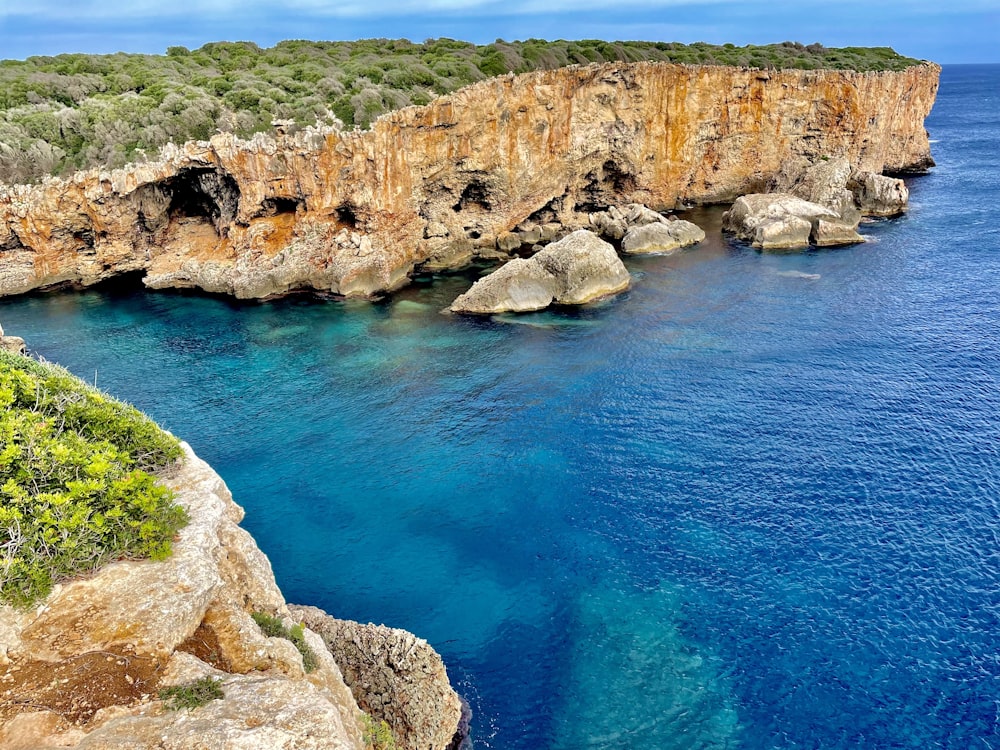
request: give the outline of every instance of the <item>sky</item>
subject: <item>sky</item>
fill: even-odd
[[[168,46],[179,45],[193,49],[211,41],[252,41],[267,47],[283,39],[346,40],[378,37],[420,40],[446,36],[478,43],[532,38],[626,40],[761,44],[785,41],[819,42],[827,46],[891,46],[900,54],[943,63],[1000,62],[1000,0],[679,0],[171,0],[0,0],[0,60],[67,52],[110,53],[119,51],[163,54]]]

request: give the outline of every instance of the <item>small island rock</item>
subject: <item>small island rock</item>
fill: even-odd
[[[450,308],[453,313],[491,314],[506,312],[528,312],[542,309],[553,303],[578,305],[622,291],[630,285],[629,274],[612,246],[587,230],[579,230],[547,246],[529,259],[514,259],[474,284],[469,290],[454,301]]]

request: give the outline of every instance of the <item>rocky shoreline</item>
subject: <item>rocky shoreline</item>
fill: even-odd
[[[201,748],[362,750],[372,745],[365,726],[386,720],[398,748],[445,750],[462,742],[463,709],[437,653],[424,641],[404,631],[334,619],[315,608],[289,607],[277,586],[268,560],[238,523],[243,514],[219,476],[184,443],[185,457],[166,480],[192,519],[180,533],[168,560],[112,563],[85,578],[60,584],[42,601],[26,610],[0,606],[0,746],[8,750],[160,748],[174,750]],[[159,691],[172,686],[188,686],[203,678],[218,680],[223,696],[193,710],[168,711]],[[304,623],[302,638],[316,658],[308,661],[289,639],[265,636],[254,617],[262,614],[281,621],[288,629]]]

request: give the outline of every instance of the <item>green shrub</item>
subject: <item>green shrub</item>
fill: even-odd
[[[173,494],[147,472],[166,465],[181,454],[178,442],[135,409],[92,389],[63,369],[0,352],[0,586],[0,601],[23,607],[47,595],[54,583],[94,570],[108,562],[121,559],[162,559],[170,555],[172,538],[188,521],[185,511],[173,502]]]
[[[376,720],[365,712],[362,716],[362,727],[363,741],[369,750],[396,750],[397,746],[390,727],[385,720]]]
[[[159,698],[164,701],[167,710],[192,709],[203,706],[213,700],[223,699],[222,681],[207,676],[198,680],[181,685],[165,688],[159,691]]]
[[[255,612],[250,614],[265,636],[283,638],[292,642],[302,656],[304,670],[309,674],[319,667],[319,662],[315,653],[305,640],[303,624],[297,624],[288,629],[279,618],[263,612]]]

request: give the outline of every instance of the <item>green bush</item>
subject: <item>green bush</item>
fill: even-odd
[[[222,681],[207,676],[198,680],[181,685],[165,688],[159,691],[159,698],[165,702],[167,710],[192,709],[206,705],[210,701],[224,698],[222,687]]]
[[[173,495],[149,473],[182,455],[178,442],[135,409],[92,389],[63,369],[0,352],[0,586],[0,601],[23,607],[47,595],[54,583],[94,570],[108,562],[121,559],[162,559],[170,555],[172,538],[187,521],[185,510],[173,502]]]
[[[314,651],[306,642],[304,635],[304,626],[300,623],[287,628],[279,618],[263,612],[255,612],[251,615],[265,636],[283,638],[292,642],[302,656],[304,671],[310,673],[319,667],[318,659]]]
[[[369,750],[396,750],[397,746],[390,727],[385,720],[376,721],[373,717],[366,713],[362,714],[362,727],[363,741]]]

